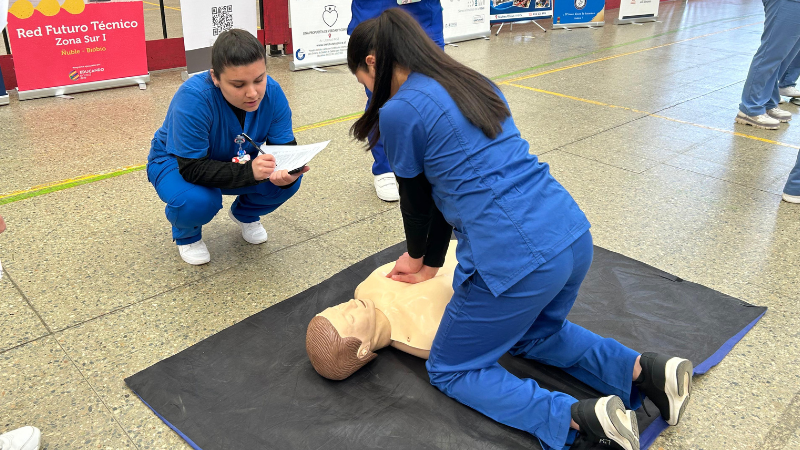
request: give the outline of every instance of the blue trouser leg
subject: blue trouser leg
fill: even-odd
[[[239,195],[232,208],[237,219],[245,223],[257,220],[260,216],[273,211],[295,193],[299,187],[300,181],[289,189],[283,190],[267,182],[254,186],[230,190],[224,190],[196,185],[188,182],[180,175],[176,158],[171,158],[159,163],[148,163],[147,170],[148,178],[155,188],[161,200],[166,203],[165,212],[167,218],[172,225],[173,238],[178,245],[186,245],[202,240],[202,226],[210,222],[222,207],[222,195]]]
[[[547,391],[531,379],[518,379],[498,364],[497,360],[508,351],[564,368],[604,392],[621,395],[626,404],[631,404],[632,372],[637,353],[610,339],[604,339],[565,320],[590,265],[592,256],[592,236],[587,232],[570,247],[543,265],[498,297],[493,296],[477,272],[467,282],[455,288],[453,297],[447,307],[434,340],[427,365],[431,383],[449,396],[504,424],[533,433],[546,447],[562,449],[570,436],[571,407],[577,400],[567,394]]]
[[[769,109],[776,107],[780,100],[778,89],[778,79],[783,75],[799,49],[798,44],[800,38],[800,5],[800,1],[790,0],[764,0],[765,22],[760,46],[753,58],[743,90],[741,103],[739,109],[749,116],[756,116],[764,113]]]
[[[786,71],[783,76],[779,81],[779,88],[783,88],[796,86],[799,78],[800,78],[800,53],[799,51],[792,61],[788,66]]]
[[[800,196],[800,151],[795,165],[793,169],[790,173],[784,188],[783,192],[789,195],[796,196]]]
[[[371,150],[374,161],[372,168],[373,175],[378,175],[390,172],[393,172],[390,166],[384,150],[383,139],[379,138],[378,142]],[[368,108],[372,97],[372,92],[365,88],[368,100],[365,109]],[[372,134],[368,138],[370,145],[373,141]]]

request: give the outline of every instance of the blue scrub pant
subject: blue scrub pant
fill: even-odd
[[[800,52],[798,52],[793,61],[789,65],[786,71],[783,76],[779,80],[779,88],[783,88],[796,86],[797,82],[800,77]]]
[[[224,189],[204,187],[187,182],[179,173],[177,160],[172,157],[161,163],[148,163],[147,168],[148,179],[154,186],[161,200],[166,203],[165,212],[167,218],[172,225],[173,238],[178,245],[187,245],[201,240],[202,236],[201,232],[202,226],[210,222],[222,207],[222,195],[238,195],[231,208],[234,215],[241,223],[257,222],[261,216],[268,214],[276,209],[294,195],[299,188],[301,178],[289,189],[282,189],[269,182],[237,189]]]
[[[789,195],[796,196],[800,196],[800,151],[795,165],[793,169],[790,173],[784,188],[783,192]]]
[[[587,232],[568,248],[540,267],[498,297],[493,296],[478,273],[456,288],[435,336],[427,365],[431,383],[449,396],[503,424],[534,434],[546,448],[561,449],[575,437],[570,427],[571,405],[578,401],[567,394],[547,391],[531,379],[519,379],[497,363],[498,359],[507,352],[559,368],[606,395],[618,395],[629,409],[637,409],[641,403],[639,392],[632,381],[633,369],[638,353],[611,339],[601,337],[565,319],[577,296],[579,288],[590,266],[593,254],[591,233]]]
[[[755,116],[763,114],[768,110],[776,107],[780,101],[778,82],[787,72],[787,70],[800,51],[800,0],[763,0],[765,12],[765,23],[760,46],[752,61],[742,94],[742,102],[739,107],[740,111],[749,116]]]

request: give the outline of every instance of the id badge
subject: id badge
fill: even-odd
[[[397,4],[400,5],[404,5],[414,3],[422,1],[420,0],[397,0]]]

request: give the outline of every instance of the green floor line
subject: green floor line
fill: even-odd
[[[489,78],[495,80],[509,77],[580,58],[601,52],[642,42],[697,27],[714,23],[739,20],[760,15],[762,14],[752,14],[730,18],[719,19],[669,31],[604,48],[546,63]],[[140,165],[108,173],[91,176],[74,181],[30,190],[6,197],[0,199],[0,205],[2,205],[86,184],[145,169],[146,165]],[[356,112],[329,119],[312,124],[298,127],[298,131],[303,131],[312,127],[329,122],[347,118],[354,118],[362,112]]]
[[[0,205],[2,205],[58,191],[98,181],[142,170],[147,166],[141,165],[112,172],[89,177],[76,181],[47,187],[40,189],[28,191],[0,199]]]

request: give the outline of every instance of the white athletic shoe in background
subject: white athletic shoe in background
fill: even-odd
[[[267,241],[268,235],[262,224],[258,221],[247,223],[243,223],[236,219],[231,210],[229,208],[228,213],[231,220],[238,224],[241,228],[244,240],[252,244],[260,244]]]
[[[740,111],[735,118],[736,123],[754,126],[753,127],[771,130],[777,130],[781,121],[773,118],[766,114],[755,116],[748,116]]]
[[[201,240],[194,243],[185,245],[178,245],[179,252],[182,259],[187,263],[193,265],[200,265],[208,263],[210,260],[210,254],[206,246],[202,240]]]
[[[789,122],[793,115],[789,112],[781,109],[777,107],[774,108],[767,111],[767,113],[769,116],[784,123]]]
[[[374,181],[377,197],[384,201],[389,202],[400,201],[399,192],[397,182],[394,173],[390,172],[378,175],[375,175]]]
[[[789,87],[779,89],[779,94],[782,96],[796,98],[800,97],[800,89],[797,89],[797,87],[793,86]]]
[[[0,435],[0,450],[39,450],[41,436],[41,432],[38,428],[31,426],[26,426]]]

